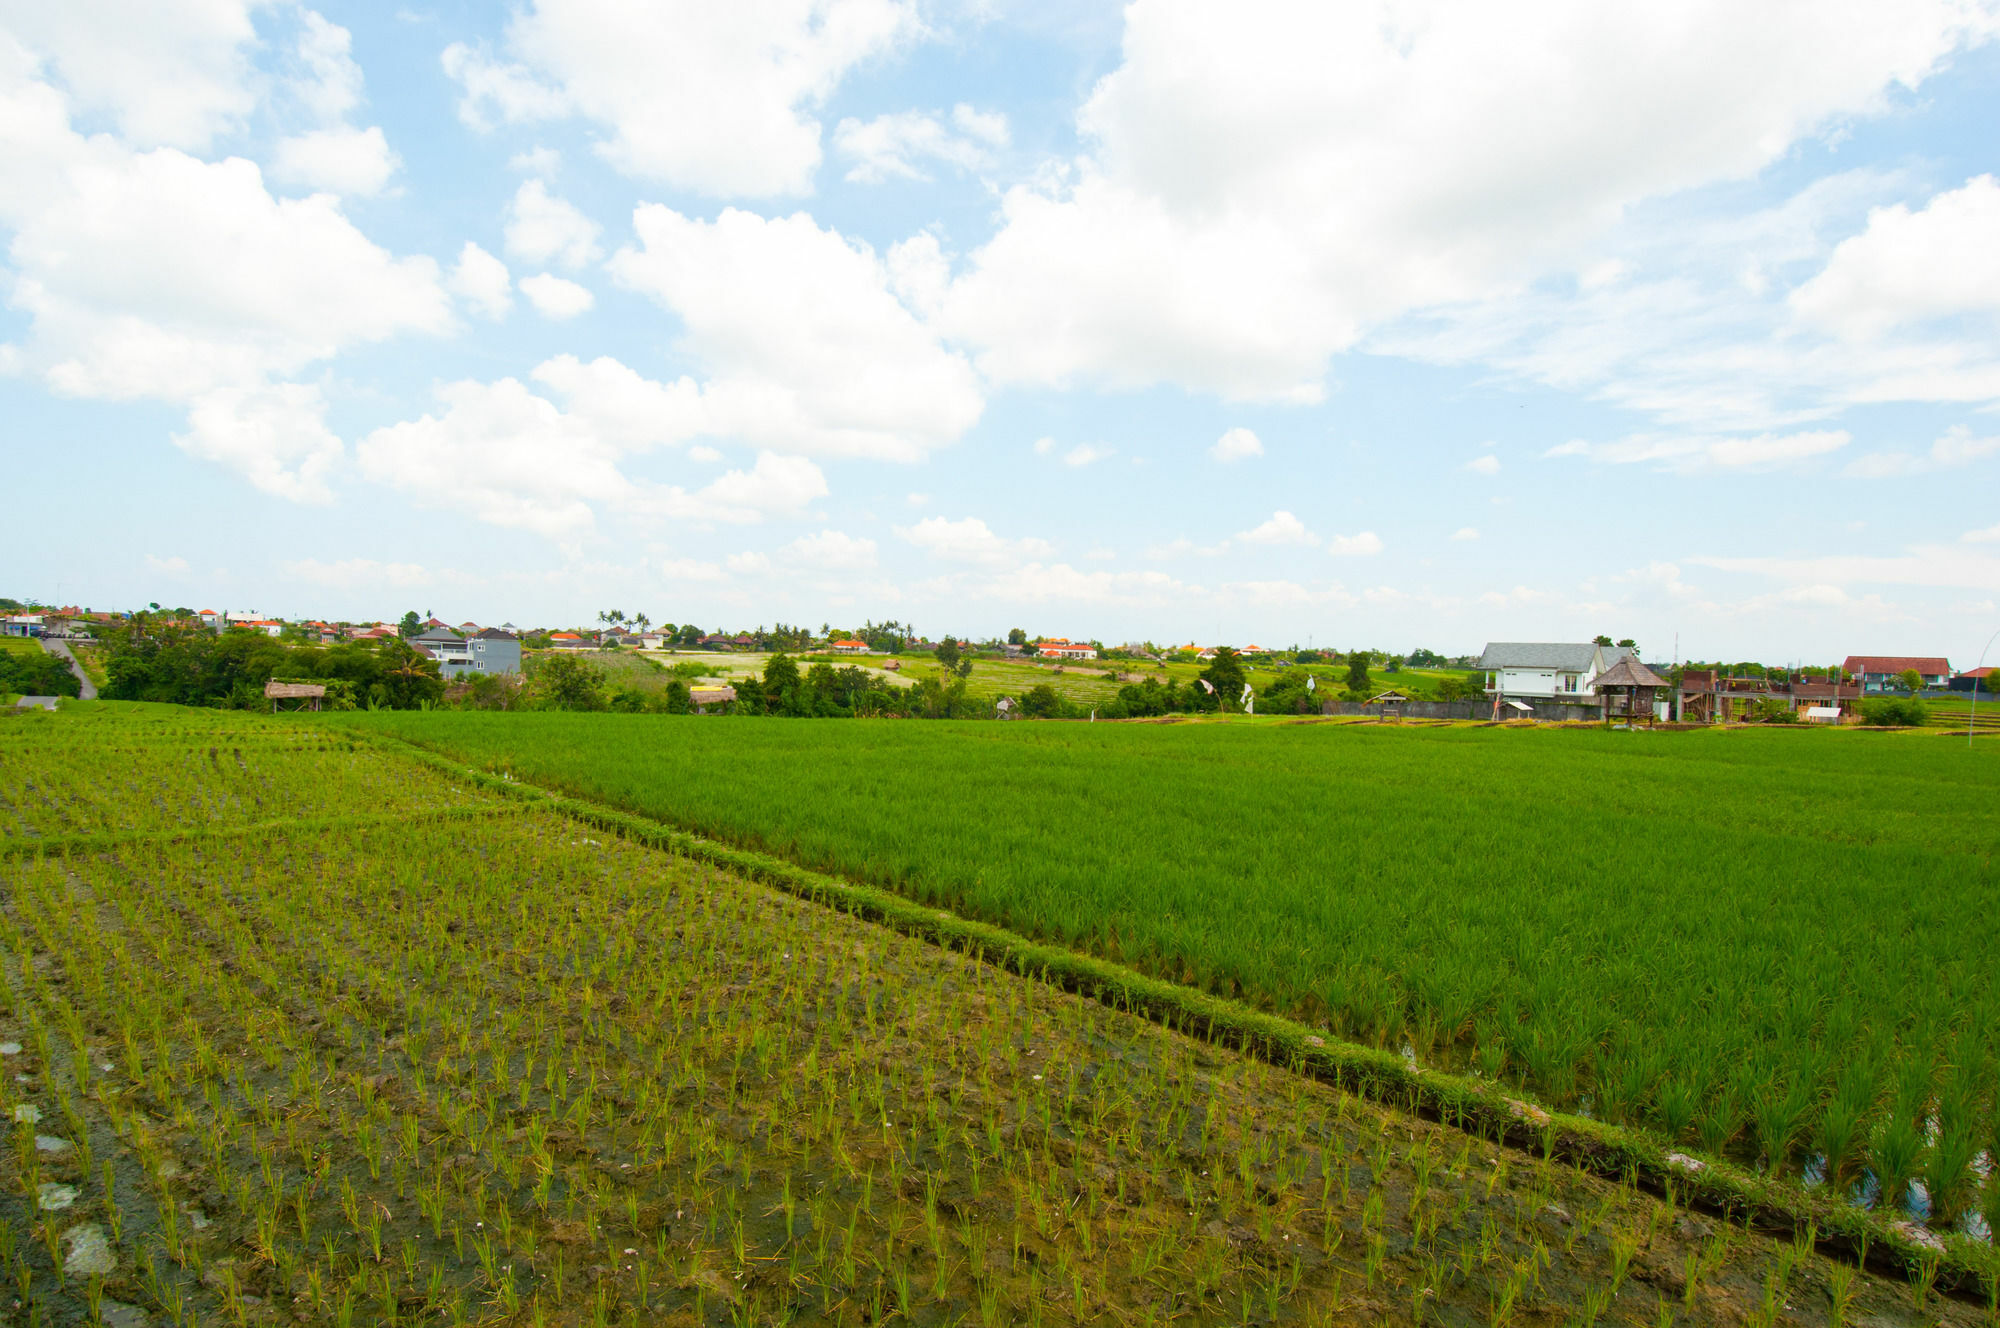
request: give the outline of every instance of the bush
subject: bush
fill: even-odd
[[[1783,702],[1774,698],[1766,698],[1757,703],[1754,716],[1757,721],[1767,723],[1790,724],[1799,722],[1797,713]]]
[[[1921,727],[1929,723],[1929,708],[1915,698],[1879,698],[1862,701],[1861,710],[1866,722],[1871,725],[1885,727]]]
[[[28,695],[50,695],[77,697],[80,693],[80,682],[65,660],[53,654],[8,649],[0,652],[0,691]]]

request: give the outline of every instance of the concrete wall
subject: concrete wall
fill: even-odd
[[[1323,715],[1383,717],[1389,715],[1421,719],[1465,719],[1488,720],[1492,717],[1492,701],[1487,699],[1478,701],[1444,702],[1413,701],[1396,707],[1340,701],[1324,702],[1322,708]],[[1597,706],[1540,701],[1533,701],[1531,710],[1525,713],[1503,704],[1501,711],[1502,718],[1530,718],[1549,721],[1570,720],[1597,722],[1603,717]]]

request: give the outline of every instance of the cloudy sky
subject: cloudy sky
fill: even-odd
[[[902,0],[524,0],[516,7],[183,0],[0,0],[0,413],[11,511],[0,533],[1,593],[360,618],[431,608],[452,619],[582,622],[606,606],[710,626],[903,618],[921,629],[1472,650],[1486,640],[1637,636],[1649,656],[1821,659],[1853,651],[1976,655],[2000,615],[2000,7],[1968,0],[1641,5],[1137,1],[1127,6]]]

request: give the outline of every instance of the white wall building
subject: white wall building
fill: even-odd
[[[1487,673],[1485,691],[1504,700],[1551,700],[1584,703],[1595,703],[1594,681],[1619,660],[1633,655],[1631,648],[1580,643],[1488,643],[1478,665]]]

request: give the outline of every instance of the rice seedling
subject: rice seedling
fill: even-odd
[[[1616,735],[1449,730],[1397,733],[1311,728],[817,724],[740,726],[620,716],[401,714],[340,717],[338,724],[392,732],[468,761],[913,895],[1068,946],[1102,949],[1137,967],[1317,1018],[1360,1041],[1394,1048],[1410,1028],[1425,1059],[1520,1081],[1559,1105],[1594,1097],[1599,1111],[1783,1173],[1805,1143],[1847,1177],[1871,1128],[1874,1099],[1840,1080],[1853,1064],[1930,1067],[1959,1026],[1978,1057],[2000,1054],[2000,992],[1978,979],[2000,947],[2000,917],[1978,905],[1995,833],[1978,812],[2000,780],[2000,763],[1924,744],[1799,743],[1782,734],[1688,734],[1639,752]],[[1028,759],[1039,776],[982,784],[976,810],[925,794],[947,770],[1017,770]],[[1743,1081],[1705,1086],[1701,1067],[1756,1065]],[[1532,807],[1517,805],[1524,784],[1549,791]],[[1650,809],[1641,834],[1626,809]],[[702,777],[726,762],[729,781]]]
[[[146,1305],[158,1322],[254,1322],[253,1299],[314,1323],[838,1321],[1034,1322],[1085,1316],[1309,1322],[1369,1299],[1449,1321],[1588,1298],[1612,1282],[1611,1253],[1589,1239],[1548,1249],[1533,1219],[1546,1205],[1603,1212],[1616,1187],[1546,1165],[1515,1186],[1519,1158],[1108,1008],[526,804],[445,816],[476,796],[375,752],[274,738],[275,725],[202,719],[184,730],[141,729],[111,762],[71,761],[73,800],[103,810],[90,845],[13,847],[0,893],[0,1036],[32,1049],[33,1086],[5,1077],[0,1096],[99,1144],[94,1156],[11,1151],[0,1231],[23,1230],[24,1181],[82,1182],[76,1212],[108,1234],[109,1277],[66,1279],[43,1233],[0,1251],[19,1299],[44,1321],[70,1321],[106,1294]],[[223,815],[152,839],[125,839],[114,797],[83,777],[159,792],[168,807],[212,796]],[[24,807],[34,745],[1,731],[0,798]],[[374,800],[335,825],[308,792],[344,781]],[[228,817],[246,788],[257,799],[254,836]],[[193,732],[201,760],[179,760]]]

